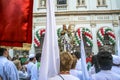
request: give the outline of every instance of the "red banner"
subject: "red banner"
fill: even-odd
[[[33,0],[0,0],[0,46],[18,46],[18,47],[22,45],[22,43],[31,43],[32,41],[32,20],[33,4]]]

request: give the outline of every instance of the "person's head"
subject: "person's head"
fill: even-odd
[[[103,70],[111,70],[112,64],[112,59],[113,61],[112,57],[111,53],[110,53],[107,51],[101,51],[103,52],[98,52],[97,56],[99,65],[101,66],[99,67]]]
[[[22,68],[21,63],[19,60],[15,60],[13,61],[17,69],[20,70]]]
[[[35,63],[36,61],[35,54],[29,54],[29,61]]]
[[[71,23],[68,27],[68,32],[70,32],[70,33],[75,31],[75,26],[72,24]]]
[[[60,69],[61,73],[63,71],[69,71],[71,68],[71,66],[73,62],[73,58],[71,54],[67,52],[64,52],[60,54]]]
[[[81,58],[80,54],[81,53],[77,51],[75,53],[74,51],[74,55],[78,58],[76,59],[79,59]]]
[[[40,62],[41,54],[42,53],[37,53],[36,55],[36,59],[39,63]]]
[[[8,57],[9,55],[8,50],[5,48],[0,48],[0,56],[3,56]]]
[[[73,62],[71,68],[71,69],[75,69],[75,67],[77,62],[77,58],[73,53],[72,58],[73,56]]]

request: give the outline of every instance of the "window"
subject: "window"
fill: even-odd
[[[37,0],[39,1],[38,4],[39,7],[37,8],[46,8],[46,0]]]
[[[85,0],[77,0],[78,5],[85,5]]]
[[[57,0],[57,4],[59,5],[63,4],[67,4],[67,1],[65,0]]]
[[[106,6],[106,0],[97,0],[98,7],[99,6]]]
[[[57,9],[60,10],[67,10],[67,0],[57,0]]]

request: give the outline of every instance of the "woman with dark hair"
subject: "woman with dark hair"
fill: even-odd
[[[120,80],[120,76],[117,74],[111,71],[112,65],[112,61],[113,59],[111,53],[110,53],[106,51],[101,51],[103,52],[98,52],[97,57],[100,68],[101,69],[100,72],[97,73],[92,75],[92,80]],[[102,77],[101,78],[101,76],[102,76]]]

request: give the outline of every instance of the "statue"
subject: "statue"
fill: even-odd
[[[75,37],[74,39],[75,35],[75,32],[74,27],[75,29],[74,25],[69,25],[68,30],[65,24],[63,26],[63,30],[61,31],[60,44],[59,43],[60,47],[60,51],[66,51],[70,52],[74,50],[73,47],[74,49],[75,43]]]
[[[67,33],[67,28],[65,24],[63,26],[63,30],[61,31],[60,44],[59,43],[60,47],[60,51],[68,51],[69,43],[70,40]]]
[[[61,35],[65,35],[67,32],[67,28],[65,24],[63,24],[63,30],[61,31]]]

